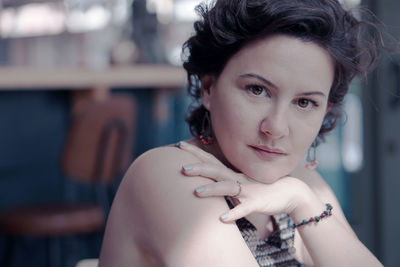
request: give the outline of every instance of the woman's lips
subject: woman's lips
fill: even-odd
[[[271,148],[264,146],[250,146],[256,153],[261,159],[268,160],[272,160],[277,159],[283,157],[287,155],[288,154],[279,149]]]

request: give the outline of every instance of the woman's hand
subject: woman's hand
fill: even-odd
[[[193,154],[200,159],[199,163],[183,166],[182,173],[187,176],[201,176],[213,180],[214,182],[195,189],[195,193],[198,197],[231,196],[239,201],[238,205],[220,217],[223,222],[230,222],[246,216],[254,212],[269,215],[285,213],[290,214],[295,211],[299,204],[304,199],[304,195],[312,193],[311,189],[303,182],[296,178],[286,176],[281,178],[272,184],[265,184],[257,182],[244,174],[235,172],[227,167],[211,154],[193,145],[184,142],[180,142],[178,147]]]

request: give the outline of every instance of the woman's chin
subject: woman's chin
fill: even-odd
[[[249,172],[244,171],[243,173],[247,176],[249,180],[255,181],[261,183],[267,184],[271,184],[275,182],[281,178],[287,176],[287,173],[283,172],[259,171],[247,171]]]
[[[280,177],[261,177],[251,178],[249,179],[260,183],[267,184],[272,184],[281,178],[282,176]]]
[[[293,171],[294,167],[292,169],[290,166],[290,162],[286,161],[261,162],[251,160],[243,159],[229,162],[226,166],[237,172],[242,173],[247,176],[249,180],[255,181],[261,183],[267,184],[271,184],[288,175]]]

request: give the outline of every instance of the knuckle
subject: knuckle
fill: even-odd
[[[199,164],[198,162],[195,166],[196,171],[201,172],[203,172],[206,168],[207,167],[205,163],[201,162]]]
[[[203,169],[203,163],[201,162],[199,163],[197,163],[193,166],[195,166],[196,170],[200,170]]]
[[[217,175],[220,174],[220,169],[217,167],[219,166],[213,165],[210,166],[210,171],[215,174]]]

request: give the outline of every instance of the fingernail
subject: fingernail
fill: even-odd
[[[189,171],[193,169],[194,168],[190,165],[184,165],[183,168],[185,171]]]
[[[179,142],[180,146],[183,146],[184,147],[188,145],[189,144],[184,141],[180,141],[182,142]]]
[[[228,219],[228,213],[224,213],[226,214],[223,214],[220,216],[221,220],[225,220]]]
[[[181,142],[177,142],[176,144],[175,142],[175,147],[178,147],[179,149],[180,143]]]
[[[199,187],[195,189],[196,193],[201,193],[205,190],[204,186],[200,186],[202,187]]]

